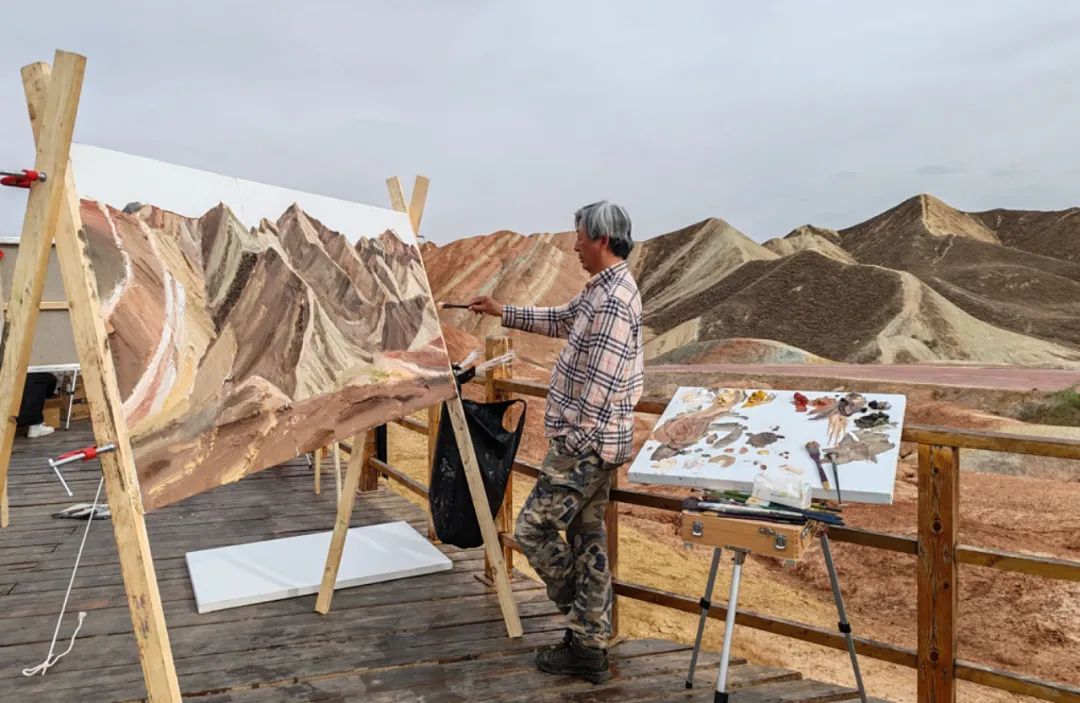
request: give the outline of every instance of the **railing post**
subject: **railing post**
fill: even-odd
[[[955,661],[956,657],[957,555],[959,504],[959,450],[955,447],[919,444],[918,451],[918,588],[917,594],[918,652],[918,700],[923,703],[956,703]]]
[[[379,474],[375,467],[371,465],[371,459],[377,457],[378,447],[378,428],[373,428],[366,433],[366,440],[364,444],[359,489],[362,492],[374,491],[378,489],[378,482]],[[385,434],[385,425],[383,429]]]
[[[509,399],[511,395],[498,390],[495,385],[495,380],[512,378],[512,363],[504,363],[489,369],[486,374],[485,383],[485,394],[486,402],[495,402]],[[496,527],[500,535],[511,533],[513,529],[513,472],[511,471],[501,507],[495,521]],[[506,336],[491,336],[486,338],[485,358],[489,360],[507,353],[511,350],[511,339]],[[512,579],[513,565],[513,550],[503,545],[503,555],[507,570],[507,576]],[[490,579],[494,577],[491,567],[485,557],[485,572]]]

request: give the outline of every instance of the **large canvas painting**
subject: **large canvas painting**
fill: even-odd
[[[97,285],[146,510],[161,507],[276,464],[310,450],[454,396],[445,346],[415,237],[406,214],[222,176],[77,144],[72,155],[85,239]]]
[[[811,495],[817,498],[870,503],[892,503],[906,403],[905,396],[892,394],[828,393],[786,390],[680,387],[629,469],[628,478],[634,482],[750,492],[756,475],[769,468],[800,475],[811,487]]]

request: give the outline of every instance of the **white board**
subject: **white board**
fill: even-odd
[[[332,532],[328,531],[292,537],[230,546],[187,553],[186,557],[199,614],[208,612],[317,593],[321,583]],[[400,521],[349,529],[334,590],[451,570],[453,562],[407,523]]]
[[[305,212],[314,214],[323,225],[346,236],[354,245],[358,236],[375,236],[390,228],[405,242],[415,244],[416,240],[408,215],[391,209],[371,206],[213,173],[83,144],[73,144],[71,150],[72,167],[80,197],[92,199],[121,209],[133,200],[163,208],[187,217],[199,217],[223,201],[247,227],[257,226],[261,218],[276,218],[296,202]]]
[[[635,482],[750,493],[754,477],[765,468],[787,468],[801,474],[811,485],[813,497],[836,500],[834,469],[824,454],[838,442],[830,442],[828,419],[811,420],[813,407],[800,412],[794,401],[797,392],[811,401],[840,398],[845,394],[810,391],[745,389],[745,398],[731,406],[730,411],[710,417],[709,408],[719,407],[717,400],[743,390],[684,387],[679,389],[658,421],[653,433],[631,465],[627,478]],[[868,431],[881,436],[874,439],[892,446],[871,459],[842,463],[837,466],[843,502],[892,503],[906,401],[903,395],[883,394],[861,394],[866,403],[888,403],[889,424],[863,431],[855,425],[855,419],[876,411],[856,413],[848,419],[844,436],[852,440]],[[654,456],[665,443],[656,438],[669,436],[661,431],[665,423],[678,418],[706,417],[708,430],[691,433],[671,449]],[[833,490],[824,490],[817,469],[806,448],[809,441],[819,442],[824,470]],[[747,399],[755,392],[773,394],[773,400],[747,408]],[[763,432],[782,436],[762,446],[752,445],[751,438],[762,445]],[[737,439],[725,445],[724,438],[738,434]]]

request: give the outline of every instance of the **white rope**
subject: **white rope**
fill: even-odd
[[[72,651],[77,636],[87,615],[83,610],[79,612],[77,625],[73,633],[68,647],[65,651],[54,657],[53,655],[63,618],[66,612],[70,594],[77,572],[85,546],[90,527],[94,519],[103,485],[103,475],[98,486],[93,505],[87,523],[66,592],[62,608],[57,621],[49,651],[44,661],[35,667],[22,670],[23,675],[29,677],[39,674],[43,675],[61,659]]]

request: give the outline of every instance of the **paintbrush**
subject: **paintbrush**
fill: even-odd
[[[445,309],[469,309],[470,306],[467,304],[453,303],[441,302],[440,306]]]
[[[838,505],[842,506],[842,501],[839,478],[838,471],[838,467],[835,458],[835,452],[830,451],[825,454],[832,466],[836,484],[836,488],[838,503]]]
[[[823,488],[827,491],[831,491],[831,486],[825,471],[821,462],[821,458],[820,445],[815,441],[810,441],[805,446],[807,451],[814,462],[818,470],[820,480]]]

